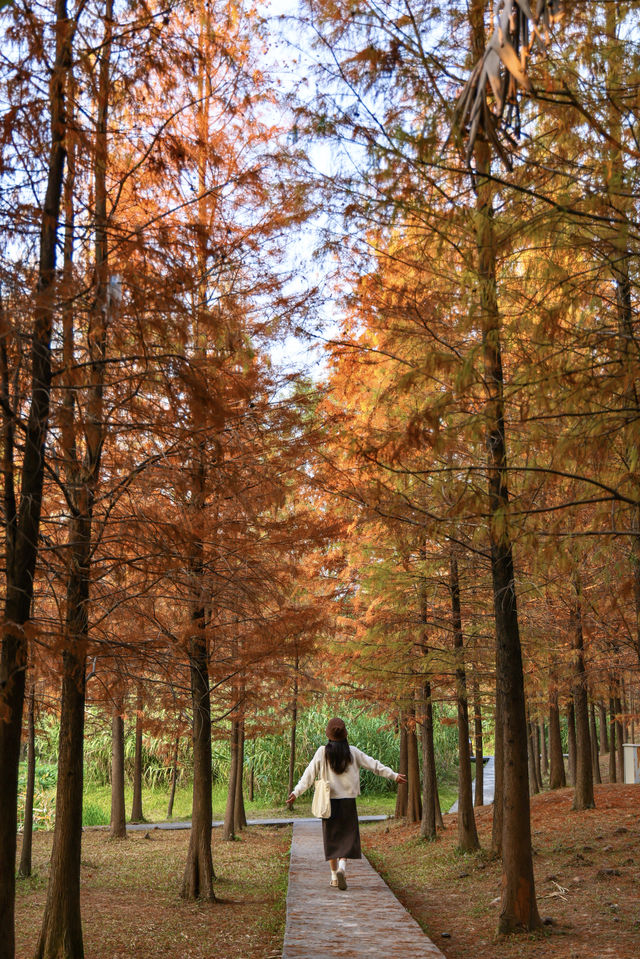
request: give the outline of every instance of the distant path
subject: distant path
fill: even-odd
[[[155,829],[170,830],[182,830],[191,828],[191,821],[167,821],[156,823],[127,823],[127,831],[146,831]],[[248,826],[287,826],[298,822],[307,823],[319,822],[314,817],[287,817],[289,818],[253,819],[247,821]],[[383,821],[389,818],[386,814],[359,817],[360,822],[370,822]],[[223,826],[223,820],[216,820],[211,823],[214,828]],[[89,828],[109,829],[108,825],[98,827],[84,827]]]
[[[489,756],[484,764],[483,789],[483,801],[486,806],[490,804],[494,801],[495,787],[495,761],[493,756]],[[458,811],[458,800],[449,808],[449,813],[454,813]],[[474,801],[475,799],[475,778],[472,785]]]
[[[443,955],[404,908],[366,858],[348,863],[346,892],[330,886],[328,865],[324,860],[320,821],[315,820],[296,820],[293,830],[289,876],[286,925],[282,959],[405,959],[444,959]]]

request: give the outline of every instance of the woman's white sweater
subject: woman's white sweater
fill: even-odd
[[[356,798],[360,793],[360,768],[367,769],[382,777],[396,781],[398,776],[394,771],[350,744],[350,749],[352,760],[343,773],[337,774],[332,770],[328,762],[324,763],[325,746],[320,746],[293,791],[294,795],[298,797],[312,785],[317,778],[327,778],[330,784],[330,798]]]

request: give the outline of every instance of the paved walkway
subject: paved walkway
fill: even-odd
[[[495,791],[495,761],[493,756],[485,757],[483,783],[483,801],[484,805],[489,805],[493,803]],[[449,809],[450,814],[458,812],[458,800]],[[475,778],[472,785],[473,796],[475,801]]]
[[[342,891],[329,885],[330,873],[323,856],[321,824],[318,819],[294,822],[287,901],[287,912],[283,959],[393,959],[444,959],[443,955],[399,902],[366,858],[348,863],[348,890]]]

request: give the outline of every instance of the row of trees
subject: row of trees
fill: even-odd
[[[272,367],[270,345],[285,335],[311,292],[292,291],[282,243],[306,214],[305,189],[290,193],[287,182],[294,154],[287,152],[273,89],[258,60],[265,36],[257,11],[249,5],[205,0],[193,4],[81,3],[71,8],[61,0],[52,5],[14,3],[3,14],[2,97],[7,109],[2,132],[3,226],[12,239],[2,252],[1,370],[6,595],[2,652],[2,722],[0,726],[0,955],[13,957],[17,774],[27,674],[42,680],[59,703],[60,723],[55,830],[47,897],[37,952],[39,958],[83,955],[80,897],[84,724],[87,695],[112,715],[114,747],[112,829],[124,835],[122,718],[134,699],[136,712],[178,718],[176,736],[189,715],[193,750],[193,825],[182,887],[183,897],[214,899],[211,845],[211,726],[232,717],[235,769],[241,765],[244,716],[261,716],[323,622],[313,583],[314,553],[331,532],[330,519],[321,530],[317,511],[301,480],[312,393],[300,379]],[[230,809],[241,810],[241,794],[232,775]]]
[[[433,787],[430,704],[435,690],[454,681],[459,701],[461,846],[476,846],[467,753],[468,691],[478,719],[494,679],[496,779],[493,844],[502,857],[504,876],[499,928],[503,932],[539,926],[530,839],[528,752],[533,722],[548,716],[556,785],[560,785],[558,705],[570,708],[570,753],[575,766],[574,809],[593,807],[592,709],[608,706],[616,737],[635,706],[640,655],[640,540],[638,468],[639,357],[637,332],[638,114],[632,92],[640,68],[635,3],[581,5],[511,0],[492,5],[479,1],[462,4],[408,3],[398,5],[311,3],[322,97],[300,114],[311,136],[329,136],[339,151],[332,194],[347,229],[333,243],[345,317],[330,349],[328,390],[322,409],[333,444],[324,486],[340,500],[353,532],[344,549],[352,600],[348,659],[375,699],[387,692],[404,703],[409,725],[422,728],[424,785],[423,836],[435,836],[438,814]]]

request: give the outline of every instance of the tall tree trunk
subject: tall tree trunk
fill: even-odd
[[[607,713],[605,703],[600,699],[598,703],[600,732],[600,755],[605,754],[609,752]]]
[[[435,757],[433,733],[433,715],[431,699],[431,689],[429,681],[424,680],[422,690],[422,717],[421,734],[423,785],[423,796],[422,817],[420,831],[420,838],[432,840],[436,838],[436,809],[437,787],[435,772]]]
[[[409,718],[410,724],[407,730],[407,767],[408,771],[407,808],[406,816],[410,822],[420,822],[422,817],[421,780],[416,726],[415,719],[415,708],[412,707],[409,712]]]
[[[474,806],[479,807],[484,806],[484,752],[482,718],[482,711],[479,685],[476,672],[474,668],[473,677],[474,719],[475,755],[475,785]]]
[[[622,677],[620,680],[619,688],[621,693],[621,697],[623,721],[624,742],[629,742],[629,709],[626,689],[626,685]]]
[[[51,376],[51,337],[53,318],[57,238],[66,152],[66,87],[71,64],[75,20],[68,18],[66,0],[56,0],[55,53],[49,86],[50,143],[46,189],[41,218],[38,269],[33,322],[30,407],[23,442],[19,502],[16,497],[15,486],[13,426],[5,410],[3,453],[6,590],[4,606],[4,624],[0,662],[0,707],[5,718],[0,724],[0,920],[0,959],[13,959],[15,952],[15,879],[18,772],[27,657],[27,641],[24,626],[29,621],[38,546],[44,470],[44,453],[48,426]],[[2,352],[6,361],[6,341],[3,337]],[[3,382],[3,392],[6,398],[8,383]]]
[[[620,393],[614,397],[622,409],[622,415],[626,425],[626,458],[628,463],[633,462],[637,454],[637,424],[640,411],[640,384],[638,376],[637,349],[637,314],[634,316],[633,287],[634,279],[632,265],[636,256],[635,243],[630,236],[630,227],[635,215],[632,183],[635,172],[625,170],[625,157],[617,144],[624,141],[623,113],[609,96],[607,126],[612,135],[605,164],[606,194],[611,216],[610,246],[609,251],[611,274],[615,283],[619,354],[619,368],[615,382],[621,384]],[[607,50],[603,61],[608,91],[619,91],[624,83],[627,66],[622,60],[620,34],[626,27],[624,23],[626,16],[619,3],[606,4],[605,41]],[[640,504],[636,504],[631,511],[630,534],[630,561],[634,591],[636,652],[640,663]],[[622,737],[618,736],[618,748],[622,746]],[[621,782],[624,777],[622,767],[619,771]]]
[[[112,751],[111,774],[111,801],[110,836],[114,839],[126,839],[125,781],[124,758],[124,720],[122,714],[122,705],[120,704],[114,708],[112,716]]]
[[[528,757],[529,785],[530,795],[535,795],[540,791],[536,774],[535,764],[534,729],[534,723],[529,719],[527,724],[528,730]]]
[[[636,627],[636,655],[640,664],[640,505],[636,505],[633,509],[632,529],[633,535],[631,546],[632,565],[634,596]]]
[[[223,841],[229,841],[234,839],[236,830],[235,809],[235,801],[238,770],[239,732],[239,723],[235,715],[231,722],[230,743],[230,759],[229,780],[225,813],[222,836]],[[234,699],[237,699],[237,690],[233,690]]]
[[[456,687],[459,766],[458,775],[458,845],[461,850],[466,851],[478,849],[479,845],[474,813],[471,767],[469,745],[469,731],[466,674],[464,660],[464,644],[462,628],[458,563],[452,546],[450,553],[450,575],[449,582],[451,602],[452,622],[456,660]]]
[[[495,777],[492,825],[492,840],[491,847],[494,855],[502,856],[503,823],[504,761],[503,738],[502,699],[498,685],[496,683],[496,700],[494,726],[494,771]]]
[[[615,700],[616,722],[617,756],[618,778],[621,783],[624,782],[624,733],[622,716],[623,714],[621,701],[619,695],[616,695]]]
[[[477,175],[475,219],[479,300],[479,321],[482,331],[485,388],[487,392],[485,404],[486,438],[488,461],[488,508],[490,519],[491,564],[496,628],[496,666],[503,711],[503,776],[502,897],[498,928],[502,935],[520,928],[531,930],[541,927],[536,900],[532,858],[524,684],[510,528],[501,344],[501,319],[498,306],[496,280],[496,242],[493,219],[490,141],[480,134],[475,140],[474,155]],[[484,0],[472,0],[469,10],[475,61],[480,60],[485,50]]]
[[[590,702],[590,728],[591,750],[591,754],[593,778],[595,784],[601,784],[602,781],[599,763],[599,756],[595,708],[594,703]]]
[[[238,726],[238,745],[236,759],[237,767],[235,787],[234,806],[234,817],[236,829],[240,831],[247,826],[247,822],[244,803],[243,785],[244,761],[245,729],[244,719],[240,719]]]
[[[433,707],[431,695],[431,686],[428,673],[424,673],[420,693],[421,743],[422,757],[422,814],[420,830],[420,839],[435,840],[437,827],[443,828],[443,823],[438,794],[436,765],[435,760]],[[423,658],[429,654],[428,634],[428,605],[426,580],[424,575],[420,577],[419,584],[421,634],[419,648]],[[421,551],[421,559],[426,563],[426,548]]]
[[[34,800],[36,759],[35,754],[35,682],[32,682],[29,698],[28,716],[27,751],[27,777],[24,810],[23,831],[21,855],[18,876],[25,878],[31,875],[32,865],[33,804]]]
[[[113,23],[113,0],[105,0],[103,41],[98,56],[97,108],[94,165],[95,208],[94,213],[95,296],[90,313],[87,333],[86,402],[83,416],[73,417],[77,406],[74,349],[75,338],[72,305],[68,305],[63,312],[63,348],[66,390],[61,411],[61,430],[67,495],[74,508],[69,523],[69,564],[67,570],[67,605],[62,663],[63,671],[55,826],[47,898],[35,959],[59,959],[61,955],[81,959],[84,953],[80,905],[80,870],[82,827],[83,751],[93,514],[106,428],[103,399],[107,332],[110,317],[108,258],[106,170],[107,160],[107,125],[110,85],[109,72]],[[67,229],[65,240],[65,278],[71,283],[73,252],[73,195],[75,175],[75,152],[71,151],[65,198]],[[76,444],[76,429],[84,431],[84,455],[80,457]]]
[[[541,754],[542,774],[544,777],[548,776],[549,770],[549,765],[546,732],[546,727],[544,722],[541,718],[539,721],[539,739],[541,746]]]
[[[131,814],[131,822],[137,823],[146,821],[144,819],[142,804],[142,742],[143,708],[142,692],[139,686],[137,695],[136,712],[135,741],[133,784],[132,809]]]
[[[80,875],[82,824],[84,707],[85,697],[85,667],[84,642],[79,642],[63,652],[63,675],[58,755],[58,779],[56,797],[56,817],[46,904],[39,940],[35,955],[36,959],[57,959],[62,956],[75,958],[84,956],[80,902]],[[83,610],[82,604],[78,603],[75,610]]]
[[[579,578],[575,577],[574,582],[576,597],[572,610],[574,665],[573,697],[575,710],[576,730],[576,773],[573,809],[581,810],[595,807],[589,724],[587,681],[584,660],[584,646],[582,622],[581,589]]]
[[[288,795],[292,792],[295,784],[294,780],[295,776],[296,748],[297,719],[298,705],[298,688],[299,658],[297,650],[296,652],[294,670],[294,676],[293,699],[291,713],[291,727],[289,757],[289,768]]]
[[[399,755],[399,763],[398,772],[408,777],[408,754],[407,733],[404,716],[401,712],[399,719],[400,746]],[[394,814],[396,818],[404,818],[407,814],[408,792],[408,785],[404,783],[399,783],[397,788],[395,810]]]
[[[542,791],[543,786],[542,782],[541,765],[541,756],[539,734],[539,727],[536,720],[532,718],[531,723],[532,741],[534,756],[534,770],[536,778],[536,784],[539,792]]]
[[[191,835],[181,892],[182,898],[215,901],[213,886],[214,874],[211,849],[212,827],[212,794],[211,711],[209,680],[209,655],[206,629],[204,548],[203,543],[206,494],[206,453],[204,440],[198,440],[192,452],[191,492],[193,497],[190,509],[195,530],[190,565],[193,587],[192,633],[189,650],[193,719],[193,745],[194,767]],[[193,319],[195,348],[206,354],[206,335],[203,328],[203,319],[206,313],[208,290],[206,210],[208,202],[207,155],[210,131],[209,126],[210,96],[207,84],[213,31],[209,6],[201,2],[199,9],[197,76],[198,108],[197,125],[198,129],[197,164],[198,190],[198,229],[196,265],[196,299]],[[201,399],[197,391],[188,398],[194,436],[198,436],[201,428],[198,415]]]
[[[549,748],[550,756],[549,789],[562,788],[566,786],[566,778],[562,746],[560,722],[560,712],[558,704],[558,694],[554,679],[549,696]]]
[[[617,751],[616,748],[616,739],[615,702],[612,693],[609,700],[610,706],[610,734],[609,771],[609,783],[617,783],[616,764]]]
[[[190,647],[190,666],[193,724],[192,730],[194,771],[193,778],[192,826],[181,892],[182,898],[215,901],[213,886],[214,873],[211,848],[212,818],[211,708],[210,701],[208,652],[205,625],[205,607],[198,604],[192,615],[193,630]],[[202,567],[200,559],[195,559],[194,574],[196,583],[201,583]]]
[[[576,738],[575,711],[573,697],[571,697],[568,702],[566,715],[567,723],[568,757],[568,763],[569,781],[570,785],[575,786],[576,782],[576,753],[577,749]]]
[[[167,820],[172,818],[178,771],[178,761],[179,737],[177,734],[174,743],[174,747],[172,763],[172,772],[170,793],[168,802],[167,813]]]

